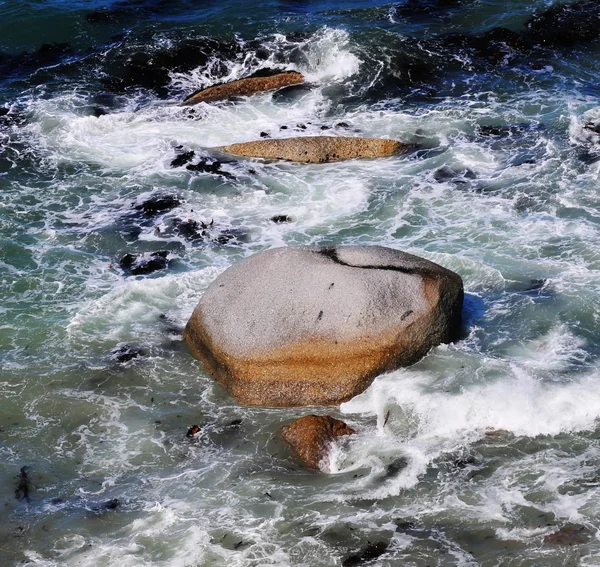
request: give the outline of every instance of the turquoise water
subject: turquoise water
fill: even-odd
[[[0,565],[76,566],[338,565],[375,542],[388,547],[373,565],[516,566],[600,565],[599,522],[600,293],[599,91],[599,47],[580,25],[582,40],[545,42],[528,34],[525,21],[554,3],[476,0],[387,4],[382,2],[93,2],[0,0],[0,106],[9,111],[0,118],[0,474]],[[330,475],[304,470],[276,436],[282,424],[316,409],[242,408],[208,377],[186,349],[180,333],[204,289],[229,265],[255,252],[277,246],[333,243],[386,245],[421,255],[460,273],[466,288],[463,340],[436,348],[418,364],[378,378],[364,394],[328,413],[345,420],[360,433],[333,451]],[[421,145],[415,153],[380,160],[311,165],[233,161],[209,148],[259,138],[263,131],[273,137],[322,134],[388,137]],[[176,104],[199,87],[240,77],[267,66],[304,72],[309,88],[190,108]],[[119,266],[125,254],[148,255],[167,251],[168,266],[151,274],[133,275]],[[197,158],[222,160],[221,176],[170,166],[178,154],[192,150]],[[545,538],[565,526],[574,526],[584,543],[557,546]],[[158,195],[176,197],[156,215],[144,214],[144,203]],[[207,236],[198,238],[178,227],[214,220]],[[483,34],[500,25],[519,35],[502,34],[499,42]],[[202,432],[191,440],[185,432],[196,423]],[[289,215],[291,222],[273,223],[274,215]]]

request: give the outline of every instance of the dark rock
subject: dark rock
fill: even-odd
[[[212,59],[219,57],[223,59],[235,57],[235,53],[240,52],[240,46],[235,43],[223,42],[208,38],[192,38],[171,42],[168,47],[155,47],[150,36],[143,44],[148,47],[142,49],[138,47],[111,51],[103,57],[101,63],[107,78],[101,80],[108,92],[124,93],[135,88],[144,88],[152,90],[160,96],[167,96],[172,72],[187,72],[197,67],[206,65]],[[227,67],[215,65],[214,73],[225,72]]]
[[[453,464],[456,468],[460,469],[464,469],[469,466],[477,464],[477,460],[473,456],[469,455],[468,456],[456,458],[453,462]]]
[[[520,34],[511,30],[504,28],[494,28],[477,35],[467,34],[452,34],[445,37],[442,42],[446,48],[461,49],[470,51],[474,55],[495,65],[512,60],[523,51],[528,51],[529,45]]]
[[[403,470],[408,466],[408,462],[405,457],[401,457],[396,459],[386,466],[384,475],[384,479],[394,478]]]
[[[573,3],[565,3],[553,6],[541,13],[534,15],[526,24],[527,30],[526,35],[534,41],[544,46],[554,47],[559,46],[568,47],[580,43],[586,43],[600,39],[600,13],[597,0],[585,0]]]
[[[107,510],[113,510],[117,509],[121,505],[120,501],[116,498],[115,498],[108,501],[104,504],[104,508]]]
[[[35,51],[24,52],[16,55],[0,53],[0,76],[4,76],[8,77],[13,74],[17,74],[22,77],[42,68],[56,65],[69,56],[73,55],[72,49],[69,43],[47,43],[41,45],[39,49]]]
[[[135,206],[135,210],[140,211],[146,217],[153,217],[167,212],[181,205],[181,201],[178,196],[169,194],[159,193],[140,204]]]
[[[592,122],[589,121],[584,123],[583,128],[596,134],[600,134],[600,126]]]
[[[396,19],[422,20],[430,18],[439,18],[447,15],[452,11],[470,2],[466,0],[405,0],[402,4],[394,6],[390,12],[391,16]]]
[[[263,68],[256,71],[251,74],[246,78],[260,78],[271,77],[279,75],[283,72],[289,72],[287,71],[283,71],[280,69],[267,68]]]
[[[310,38],[312,34],[310,32],[297,30],[297,31],[290,32],[286,34],[286,40],[290,42],[301,43],[306,41]]]
[[[30,482],[29,478],[30,466],[23,466],[20,470],[18,479],[18,483],[17,487],[15,491],[15,497],[19,500],[24,500],[28,502],[30,501],[29,497],[30,493]]]
[[[354,430],[341,421],[328,416],[309,415],[298,419],[283,428],[282,437],[291,447],[298,456],[308,467],[327,472],[328,468],[327,462],[331,443],[338,437],[355,434]]]
[[[542,278],[540,279],[534,279],[530,280],[530,284],[522,291],[526,292],[536,292],[540,291],[546,284],[547,280]]]
[[[190,219],[184,220],[177,218],[170,220],[169,226],[160,234],[168,236],[173,235],[180,236],[189,241],[195,243],[202,241],[221,244],[225,244],[235,239],[242,239],[242,234],[237,229],[232,229],[218,230],[214,225],[214,219],[210,223],[200,222]]]
[[[228,425],[229,426],[237,426],[241,425],[242,421],[243,420],[238,418],[231,421]]]
[[[98,118],[107,114],[106,110],[100,107],[92,107],[90,111],[91,115],[97,118]]]
[[[173,8],[173,0],[120,0],[113,3],[109,6],[93,10],[86,14],[85,18],[89,23],[100,24],[124,24],[141,18],[164,13]]]
[[[0,117],[7,115],[9,113],[10,109],[6,107],[2,106],[0,106]]]
[[[186,164],[192,160],[195,156],[195,151],[191,150],[182,153],[178,155],[172,161],[170,165],[172,167],[180,167]]]
[[[220,245],[228,244],[239,239],[240,233],[234,230],[222,230],[217,236],[213,238],[213,241]]]
[[[276,224],[283,223],[288,223],[293,221],[293,220],[290,216],[286,215],[276,215],[270,218],[270,220]]]
[[[168,266],[169,262],[168,258],[169,252],[167,251],[158,251],[147,255],[143,254],[141,255],[127,254],[120,259],[119,264],[122,270],[128,274],[135,275],[146,275],[165,268]]]
[[[284,87],[273,92],[272,99],[274,102],[281,103],[288,103],[300,96],[311,91],[315,88],[313,84],[301,83]]]
[[[181,236],[185,239],[190,241],[201,240],[208,236],[208,234],[200,225],[197,221],[190,219],[186,221],[177,218],[172,220],[172,225],[173,231],[176,235]]]
[[[465,179],[472,180],[477,178],[476,174],[469,168],[452,167],[447,165],[439,168],[434,172],[433,177],[436,181],[440,183],[452,180],[457,182],[464,181]]]
[[[214,175],[219,175],[226,178],[234,178],[234,176],[230,173],[221,169],[223,162],[217,160],[213,160],[205,158],[202,158],[198,163],[194,164],[188,164],[186,168],[189,171],[206,173]]]
[[[88,13],[85,17],[86,21],[93,23],[119,23],[131,14],[126,10],[111,9],[104,7]]]
[[[269,133],[262,131],[264,132],[260,132],[260,137],[263,138],[268,138],[270,137]]]
[[[411,530],[415,529],[415,525],[413,522],[402,520],[395,520],[394,522],[396,525],[396,531],[401,533],[405,532],[409,532]]]
[[[133,347],[129,345],[124,345],[116,349],[111,352],[111,357],[120,363],[125,363],[144,355],[144,351],[142,349]]]
[[[366,563],[375,560],[385,553],[389,546],[389,543],[385,542],[378,542],[376,543],[370,543],[357,553],[350,556],[343,560],[342,567],[352,567]]]
[[[498,138],[507,138],[507,137],[522,133],[527,130],[531,130],[536,125],[526,124],[517,124],[508,126],[504,125],[481,125],[477,126],[477,134],[481,136],[486,136]]]

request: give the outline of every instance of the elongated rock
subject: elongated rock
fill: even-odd
[[[413,146],[393,140],[370,138],[317,136],[303,137],[279,139],[271,139],[235,144],[219,148],[224,151],[240,156],[307,163],[326,163],[348,159],[385,157],[409,150]]]
[[[427,260],[399,251],[378,246],[336,246],[332,247],[294,247],[274,249],[256,254],[228,268],[206,290],[187,324],[184,336],[193,353],[202,361],[210,374],[223,385],[243,404],[275,406],[327,405],[343,403],[366,389],[377,374],[414,363],[436,345],[458,338],[463,298],[462,280],[457,274]]]
[[[298,419],[284,427],[282,431],[282,437],[305,464],[310,467],[324,472],[328,472],[328,460],[331,443],[338,437],[355,434],[355,431],[342,421],[328,416],[309,415]]]
[[[249,96],[257,93],[270,91],[293,85],[304,83],[304,76],[300,73],[293,71],[287,71],[267,76],[253,76],[237,80],[231,82],[214,85],[199,91],[186,98],[182,104],[185,105],[193,105],[202,102],[211,102],[223,100],[234,97]]]

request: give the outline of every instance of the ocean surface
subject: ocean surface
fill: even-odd
[[[0,0],[0,566],[50,567],[342,566],[600,566],[600,6],[587,0],[565,8],[550,0],[408,0],[394,3],[360,0],[197,0]],[[185,347],[181,331],[205,288],[229,265],[263,249],[302,244],[379,244],[419,254],[461,274],[466,292],[462,340],[436,348],[417,365],[378,377],[366,392],[338,408],[267,409],[242,407],[210,379]],[[419,145],[415,152],[390,158],[315,165],[230,159],[210,148],[261,138],[316,134],[390,138]],[[277,435],[282,424],[314,411],[342,418],[360,433],[334,448],[328,475],[303,469]],[[307,86],[231,101],[182,107],[177,104],[196,89],[270,68],[303,72]],[[185,435],[192,424],[201,429],[193,438]]]

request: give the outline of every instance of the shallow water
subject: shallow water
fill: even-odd
[[[599,564],[600,306],[599,136],[586,122],[600,122],[598,43],[588,42],[518,51],[505,44],[492,53],[458,45],[448,34],[480,34],[500,25],[522,34],[525,20],[553,3],[481,0],[429,3],[430,11],[379,2],[263,2],[169,2],[100,2],[0,0],[0,105],[11,111],[0,119],[0,460],[0,564],[47,566],[337,565],[374,542],[389,545],[374,565],[594,566]],[[276,436],[282,423],[315,410],[242,408],[209,379],[184,346],[180,333],[203,290],[229,265],[253,253],[276,246],[331,243],[385,245],[419,254],[460,273],[466,285],[463,339],[437,348],[415,366],[379,377],[366,392],[332,412],[360,432],[335,449],[327,476],[304,470]],[[418,151],[392,158],[317,165],[231,161],[210,148],[260,137],[262,131],[273,137],[322,134],[388,137],[421,145]],[[272,66],[305,72],[311,88],[187,108],[176,103],[195,89]],[[169,251],[169,268],[144,276],[127,275],[118,265],[124,254]],[[191,172],[170,163],[183,150],[223,161],[224,175]],[[148,218],[135,208],[156,194],[177,195],[178,206]],[[569,524],[580,528],[586,543],[565,547],[544,541],[548,535]],[[206,238],[191,240],[173,229],[173,218],[213,224]],[[205,46],[201,63],[171,54],[187,40]],[[118,361],[122,347],[140,354],[129,361]],[[193,423],[202,429],[194,440],[184,434]],[[15,494],[25,474],[30,492]],[[289,215],[292,222],[273,224],[274,215]]]

